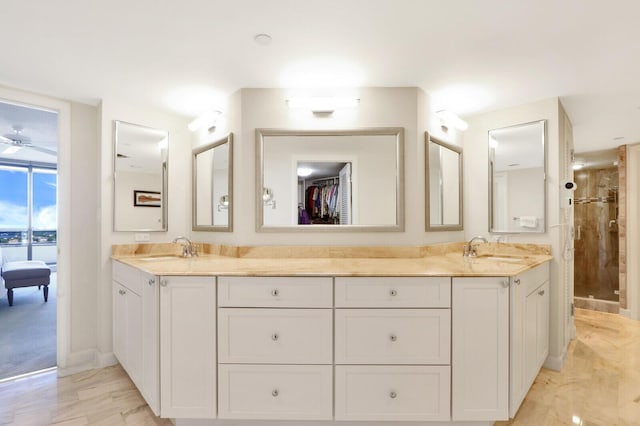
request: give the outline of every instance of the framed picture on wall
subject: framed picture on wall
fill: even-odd
[[[161,207],[161,203],[162,201],[160,192],[150,191],[134,190],[134,207]]]

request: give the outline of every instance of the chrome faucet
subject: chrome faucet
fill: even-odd
[[[473,257],[477,256],[477,252],[476,247],[473,243],[474,241],[479,240],[484,241],[482,242],[487,243],[488,241],[485,237],[481,236],[475,236],[469,241],[467,245],[464,246],[463,251],[463,256],[466,257]]]
[[[182,257],[187,257],[198,256],[197,248],[187,237],[181,236],[177,236],[179,237],[174,238],[173,243],[176,243],[182,240],[186,242],[186,244],[183,244],[182,249]]]

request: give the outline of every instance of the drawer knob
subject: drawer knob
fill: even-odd
[[[391,399],[395,399],[397,397],[397,393],[395,391],[391,391],[389,395]]]
[[[541,296],[543,296],[545,292],[545,291],[546,290],[542,290],[537,293]]]
[[[278,341],[279,339],[279,335],[276,333],[274,333],[271,337],[273,341]]]
[[[390,336],[390,340],[393,342],[396,342],[397,340],[397,336],[395,334],[391,334]]]
[[[153,279],[149,279],[148,281],[148,285],[151,286],[155,283],[155,279],[151,278]]]
[[[168,284],[167,280],[161,280],[160,283],[161,286],[166,287]]]
[[[393,289],[391,290],[390,291],[390,296],[396,296],[397,294],[397,290]]]
[[[276,389],[273,389],[271,394],[272,394],[273,397],[277,397],[279,395],[279,391],[276,387]]]
[[[517,279],[514,279],[514,283],[518,285],[519,285],[521,284],[521,280],[519,278],[515,278]]]
[[[119,292],[120,295],[125,295],[126,293],[126,291],[122,289],[120,289]]]
[[[273,289],[271,292],[272,296],[276,297],[279,296],[280,293],[278,289]]]

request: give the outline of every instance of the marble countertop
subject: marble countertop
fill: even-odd
[[[507,250],[500,253],[490,250],[484,253],[480,252],[478,257],[464,258],[459,250],[438,250],[415,257],[310,257],[290,258],[280,257],[276,254],[272,257],[239,257],[208,253],[196,257],[184,258],[176,256],[172,253],[147,252],[143,253],[118,253],[115,249],[112,258],[155,275],[198,275],[275,276],[452,276],[456,277],[475,276],[514,276],[554,258],[542,250]]]

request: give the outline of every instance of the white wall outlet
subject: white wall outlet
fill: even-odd
[[[150,241],[150,234],[146,233],[136,233],[134,237],[135,241],[138,242],[146,242]]]

